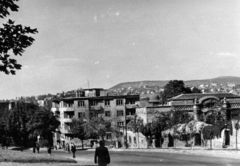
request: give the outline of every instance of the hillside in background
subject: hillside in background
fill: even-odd
[[[196,87],[200,89],[204,93],[229,93],[240,94],[240,77],[226,76],[221,76],[223,77],[219,77],[210,79],[196,80],[192,80],[184,81],[185,85],[189,87]],[[167,80],[161,81],[163,80],[155,81],[151,81],[147,80],[149,81],[142,81],[128,82],[120,83],[108,89],[109,93],[112,94],[141,94],[158,93],[162,91],[164,86],[171,80]]]
[[[197,80],[184,81],[186,85],[194,86],[198,86],[202,84],[212,84],[210,83],[224,84],[231,83],[236,84],[240,84],[240,77],[226,76],[222,76],[220,77],[215,78],[211,79]]]
[[[196,87],[202,91],[202,93],[231,93],[235,94],[240,95],[240,77],[224,76],[223,77],[219,77],[210,79],[196,80],[192,80],[184,81],[185,85],[191,88],[192,87]],[[154,93],[159,93],[163,91],[163,87],[171,80],[161,80],[157,81],[142,81],[128,82],[120,83],[108,89],[108,95],[122,95],[137,94],[142,95]],[[72,91],[63,92],[55,94],[47,94],[35,96],[28,97],[24,97],[25,100],[37,100],[50,100],[63,97],[68,97],[75,96],[76,92],[76,90],[70,90]]]
[[[210,79],[196,80],[194,80],[184,81],[185,85],[190,86],[195,86],[197,87],[202,84],[209,84],[213,83],[222,84],[232,83],[236,84],[240,84],[240,77],[224,76],[220,77]],[[120,83],[108,89],[111,90],[122,88],[127,88],[131,87],[133,88],[137,88],[145,86],[156,86],[163,87],[171,80],[166,80],[162,81],[161,80],[157,81],[142,81],[128,82]]]

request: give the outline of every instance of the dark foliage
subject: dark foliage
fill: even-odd
[[[15,22],[10,19],[3,25],[3,26],[0,30],[0,72],[4,72],[6,74],[15,74],[17,69],[18,70],[22,68],[20,64],[19,65],[16,59],[11,58],[10,54],[12,53],[16,56],[22,56],[22,54],[25,50],[27,47],[31,46],[34,40],[34,38],[30,36],[30,34],[34,34],[38,32],[37,29],[32,29],[29,27],[25,27],[20,24],[15,25]],[[1,0],[0,3],[0,17],[3,18],[10,14],[9,11],[18,11],[18,7],[19,8],[16,4],[17,0]]]
[[[167,99],[171,98],[178,95],[188,93],[192,93],[191,89],[187,87],[185,87],[185,85],[183,81],[181,80],[173,80],[169,81],[164,87],[164,90],[162,94],[162,100],[163,104],[167,102]]]
[[[38,135],[39,135],[43,138],[49,141],[50,144],[52,144],[52,132],[54,132],[59,125],[60,124],[58,120],[56,118],[51,111],[45,109],[40,107],[39,106],[32,103],[26,103],[22,101],[18,102],[16,102],[15,108],[11,110],[9,116],[7,117],[8,119],[7,126],[8,136],[12,137],[13,140],[16,146],[27,146],[29,142],[32,142],[29,140],[34,140],[36,141]]]

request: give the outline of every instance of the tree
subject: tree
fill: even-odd
[[[7,129],[7,125],[8,117],[9,113],[8,108],[2,108],[0,116],[0,142],[2,142],[3,138],[6,138],[8,133]]]
[[[168,99],[181,94],[184,93],[191,93],[191,89],[190,88],[186,88],[184,82],[181,80],[173,80],[169,81],[164,87],[164,90],[162,94],[162,102],[164,105],[167,101],[167,99]]]
[[[26,124],[30,119],[33,114],[34,114],[34,110],[38,109],[37,108],[35,105],[27,104],[22,101],[17,101],[16,103],[15,101],[15,106],[12,110],[11,109],[8,117],[7,128],[11,137],[12,137],[15,144],[16,145],[22,147],[26,145],[28,137],[29,132],[28,134],[26,127]]]
[[[48,140],[49,144],[52,145],[52,134],[60,124],[59,122],[50,110],[47,110],[36,105],[32,103],[26,103],[23,101],[17,101],[14,108],[10,111],[10,113],[8,117],[7,127],[9,134],[13,139],[15,145],[23,147],[29,145],[28,143],[32,141],[37,138],[38,135]]]
[[[143,119],[139,117],[135,114],[134,117],[128,117],[129,123],[128,122],[127,127],[131,130],[136,134],[137,132],[137,146],[139,149],[139,133],[143,125]]]
[[[53,144],[53,134],[56,130],[60,124],[60,122],[59,122],[51,111],[46,109],[42,107],[38,107],[38,108],[27,122],[26,121],[27,130],[29,134],[29,138],[34,138],[32,139],[38,138],[36,137],[40,135],[43,138],[47,140],[49,145],[52,146]]]
[[[202,93],[201,90],[195,87],[193,87],[191,91],[193,92],[191,93]]]
[[[205,123],[210,124],[212,125],[204,127],[202,132],[204,141],[205,140],[210,140],[210,149],[212,149],[212,138],[213,140],[216,136],[217,138],[221,137],[221,131],[225,128],[227,128],[227,125],[228,123],[226,119],[226,114],[222,111],[212,110],[212,112],[209,112],[209,114],[205,116]]]
[[[82,149],[84,149],[84,145],[83,141],[88,138],[86,134],[86,131],[84,129],[84,125],[86,125],[86,122],[82,120],[84,119],[73,119],[71,124],[70,125],[71,131],[73,135],[73,137],[80,139],[82,142]]]
[[[85,123],[84,124],[84,130],[86,133],[86,137],[90,138],[94,138],[100,137],[104,142],[104,137],[105,137],[107,132],[114,133],[115,135],[119,135],[119,130],[112,126],[112,119],[106,120],[102,117],[94,117],[89,120],[89,122]]]
[[[151,125],[149,122],[148,124],[142,125],[140,128],[140,132],[146,137],[147,143],[147,148],[149,148],[151,137],[152,139]]]
[[[6,74],[11,74],[13,75],[17,72],[15,71],[21,69],[21,65],[19,64],[18,63],[16,59],[11,58],[10,54],[12,53],[13,55],[18,56],[22,56],[22,54],[25,50],[27,47],[31,46],[34,40],[34,38],[30,36],[30,34],[34,34],[38,32],[37,29],[32,29],[29,27],[24,27],[20,24],[15,25],[15,23],[13,20],[9,19],[3,26],[0,30],[0,72],[4,72]],[[10,11],[17,12],[19,7],[16,3],[19,0],[1,0],[0,3],[0,17],[4,19],[4,18],[8,16]]]

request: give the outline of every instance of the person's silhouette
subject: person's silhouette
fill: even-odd
[[[100,146],[101,147],[97,147],[95,151],[95,156],[94,160],[96,164],[97,162],[99,166],[105,166],[110,163],[110,158],[108,150],[104,145],[104,142],[102,141],[99,142]]]

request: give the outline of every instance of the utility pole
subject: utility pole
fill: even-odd
[[[125,107],[125,112],[124,116],[126,117],[124,117],[125,121],[125,129],[126,133],[125,144],[126,148],[128,148],[127,141],[127,126],[126,115],[127,111],[126,107],[126,103],[124,103]]]

